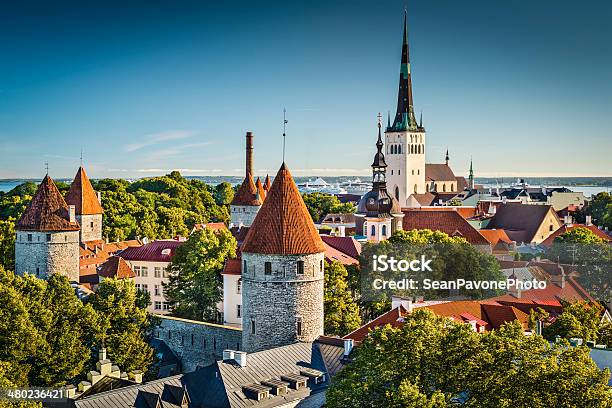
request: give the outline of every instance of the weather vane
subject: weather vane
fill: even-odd
[[[283,112],[283,160],[282,160],[284,164],[285,160],[285,154],[286,136],[286,125],[288,122],[286,118],[286,110],[284,107]]]
[[[48,161],[45,161],[44,165],[45,164],[46,173],[48,176],[49,172],[49,165]]]
[[[382,116],[380,112],[379,112],[377,116],[378,120],[378,128],[381,128],[382,124]]]

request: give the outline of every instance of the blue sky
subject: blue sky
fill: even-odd
[[[281,163],[283,106],[288,110],[287,163],[295,175],[369,174],[376,134],[376,114],[395,109],[404,3],[400,1],[312,1],[300,2],[242,1],[5,2],[0,20],[0,177],[42,177],[46,160],[54,177],[73,177],[79,162],[80,149],[84,150],[85,162],[91,177],[142,177],[180,168],[186,175],[235,175],[244,173],[244,131],[255,133],[255,167],[258,174],[275,173]],[[612,133],[609,122],[612,111],[612,4],[604,0],[579,3],[567,1],[410,0],[408,12],[414,96],[417,113],[422,111],[428,133],[427,162],[441,162],[448,146],[455,173],[466,174],[472,156],[477,176],[612,176]]]

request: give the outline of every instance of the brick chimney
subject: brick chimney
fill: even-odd
[[[246,175],[248,176],[253,174],[253,136],[252,132],[246,132]]]
[[[73,223],[76,222],[76,209],[74,205],[69,205],[69,222]]]

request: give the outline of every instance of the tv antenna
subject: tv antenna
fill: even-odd
[[[286,110],[284,107],[283,112],[283,147],[282,158],[283,164],[285,161],[285,155],[286,137],[286,125],[288,122],[286,118]]]

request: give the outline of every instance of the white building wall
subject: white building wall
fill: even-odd
[[[248,206],[230,205],[230,211],[231,223],[235,226],[241,226],[239,225],[250,227],[254,220],[261,206]]]
[[[146,290],[150,295],[151,299],[151,303],[147,309],[150,313],[161,314],[169,314],[167,301],[163,293],[163,283],[168,283],[169,272],[167,268],[170,262],[134,261],[126,260],[136,274],[134,280],[137,288],[141,290]]]
[[[242,300],[241,279],[240,275],[223,274],[223,314],[224,324],[230,325],[234,325],[238,327],[242,327]],[[238,308],[240,305],[240,315],[238,315]]]
[[[425,132],[415,132],[406,131],[402,132],[385,132],[385,160],[388,166],[386,174],[388,191],[392,196],[397,198],[402,208],[407,206],[407,199],[412,193],[422,194],[427,192],[425,180],[425,156],[426,136]],[[402,153],[391,153],[395,151],[394,146],[400,146]],[[411,153],[413,148],[416,153]]]

